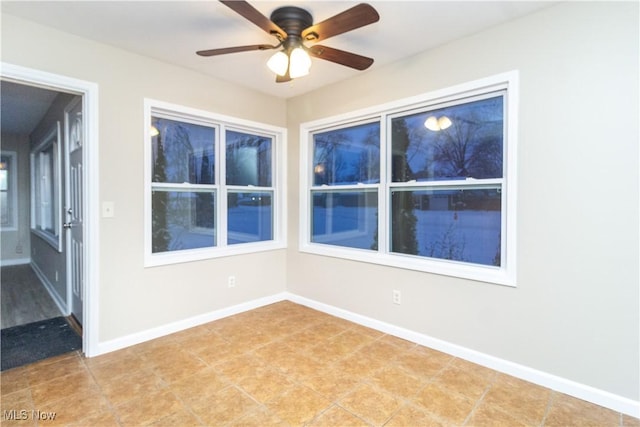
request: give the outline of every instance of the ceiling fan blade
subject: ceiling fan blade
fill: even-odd
[[[332,62],[359,70],[365,70],[373,64],[374,60],[371,58],[344,51],[337,49],[319,45],[315,45],[308,48],[309,54],[314,57]]]
[[[242,0],[221,0],[219,1],[259,27],[269,34],[278,34],[281,39],[285,39],[287,36],[286,32],[247,2]]]
[[[303,30],[302,35],[303,39],[307,40],[320,41],[373,23],[378,21],[380,17],[376,10],[371,6],[365,3],[361,3],[324,21],[313,25]]]
[[[257,44],[255,45],[251,45],[223,48],[204,50],[198,51],[196,52],[198,55],[207,57],[212,56],[232,53],[249,51],[262,50],[267,50],[276,48],[278,46],[274,46],[266,44]]]

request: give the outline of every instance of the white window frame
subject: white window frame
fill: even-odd
[[[311,190],[310,197],[316,192],[322,192],[338,194],[340,193],[359,192],[363,193],[370,192],[377,192],[379,199],[382,188],[380,183],[362,183],[343,185],[328,186],[324,185],[318,186],[313,186],[311,181]],[[342,239],[347,240],[367,235],[369,231],[367,222],[362,229],[344,231],[327,235],[316,236],[318,241],[314,243],[323,243],[322,241]],[[313,135],[319,131],[325,132],[375,123],[380,122],[380,116],[368,117],[363,120],[349,121],[345,123],[340,123],[336,126],[324,127],[315,130],[308,135],[313,145]],[[310,149],[309,166],[313,161],[313,153]],[[327,214],[331,222],[333,216],[333,212],[329,211]],[[379,146],[380,155],[383,155],[383,148]],[[351,250],[358,250],[356,247]]]
[[[9,206],[8,213],[8,220],[6,224],[0,225],[2,231],[13,231],[17,230],[17,171],[18,167],[17,160],[17,153],[14,151],[2,151],[1,155],[9,159],[7,166],[4,166],[8,169],[7,178],[7,188],[6,192],[7,196],[7,202]]]
[[[357,111],[300,124],[300,213],[299,250],[303,252],[395,267],[509,286],[516,286],[516,190],[518,98],[518,70],[504,73]],[[505,112],[503,158],[503,177],[495,182],[502,186],[501,235],[501,263],[499,267],[394,253],[390,252],[390,213],[389,190],[395,187],[405,188],[415,185],[416,189],[424,187],[424,183],[390,183],[391,147],[389,121],[400,114],[429,107],[437,108],[445,104],[498,91],[506,91],[504,98]],[[359,122],[380,120],[380,152],[381,158],[380,183],[370,186],[378,188],[378,250],[358,249],[311,242],[311,210],[313,183],[313,133],[351,125]],[[348,190],[350,186],[331,186],[332,190]],[[363,190],[370,185],[355,187]],[[429,187],[433,188],[438,186],[430,182]]]
[[[60,122],[56,122],[52,129],[37,143],[31,151],[31,231],[40,237],[58,251],[62,253],[62,237],[61,232],[62,222],[61,208],[62,204],[61,157],[61,133]],[[42,182],[44,177],[40,176],[44,152],[51,148],[53,168],[51,172],[50,192],[51,196],[51,218],[46,219],[47,215],[43,212],[47,209],[42,203]],[[45,220],[51,223],[51,229],[43,227]]]
[[[145,267],[149,267],[266,251],[286,248],[286,158],[287,130],[284,128],[214,113],[152,99],[144,99],[144,184],[145,188],[144,209]],[[215,184],[203,186],[214,191],[216,203],[215,209],[216,223],[216,246],[210,247],[159,253],[152,253],[152,237],[151,228],[152,206],[151,196],[154,185],[164,188],[176,186],[180,187],[184,184],[164,184],[152,183],[152,167],[151,124],[152,116],[159,116],[174,120],[206,125],[216,129],[215,161]],[[226,175],[225,138],[226,129],[265,136],[272,139],[272,187],[261,187],[227,186],[224,180]],[[267,189],[273,192],[272,204],[273,240],[235,244],[227,244],[227,192],[248,188],[252,191],[261,191]]]
[[[263,130],[249,129],[241,127],[237,127],[231,124],[225,126],[225,136],[222,140],[225,146],[223,151],[221,144],[221,149],[224,153],[220,161],[224,160],[224,166],[221,170],[226,174],[226,131],[232,131],[242,133],[250,133],[253,135],[260,136],[272,139],[272,147],[271,151],[272,165],[272,186],[244,185],[227,185],[225,182],[225,212],[228,212],[228,192],[255,193],[263,192],[272,194],[272,205],[275,209],[275,205],[277,189],[275,185],[275,176],[278,171],[274,170],[273,166],[277,163],[276,158],[278,148],[277,143],[273,133],[268,133]],[[224,217],[225,225],[225,232],[227,237],[232,236],[237,239],[241,239],[250,236],[245,236],[241,233],[234,231],[229,231],[227,221],[228,216],[226,213]],[[250,244],[256,244],[261,242],[246,242],[233,244],[228,246],[234,246]],[[275,236],[275,211],[274,211],[272,220],[274,221],[272,225],[272,231]]]

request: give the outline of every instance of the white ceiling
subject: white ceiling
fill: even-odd
[[[330,62],[314,59],[310,75],[287,83],[275,83],[275,77],[264,65],[274,51],[253,51],[206,58],[195,55],[196,50],[264,43],[276,44],[276,39],[216,0],[196,1],[4,1],[0,1],[2,14],[10,14],[87,38],[194,70],[282,98],[292,97],[374,69],[549,6],[553,2],[531,1],[368,1],[381,16],[380,22],[322,41],[323,45],[349,51],[374,58],[375,62],[369,70],[357,71]],[[261,1],[255,0],[250,3],[267,17],[278,7],[295,4],[308,10],[314,16],[314,22],[320,22],[359,3],[351,1],[315,1],[295,0],[291,2]]]
[[[42,119],[51,105],[58,93],[54,91],[36,87],[21,85],[16,83],[5,81],[0,82],[0,126],[3,132],[22,135],[28,135]]]

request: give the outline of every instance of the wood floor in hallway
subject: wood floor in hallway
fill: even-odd
[[[1,313],[1,329],[56,317],[63,315],[29,264],[22,265],[2,267],[0,271],[1,283],[0,307]]]

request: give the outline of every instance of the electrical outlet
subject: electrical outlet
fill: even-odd
[[[228,276],[228,287],[231,288],[235,287],[236,285],[236,277],[234,276]]]
[[[401,304],[401,292],[398,290],[393,290],[392,296],[392,300],[394,304]]]

